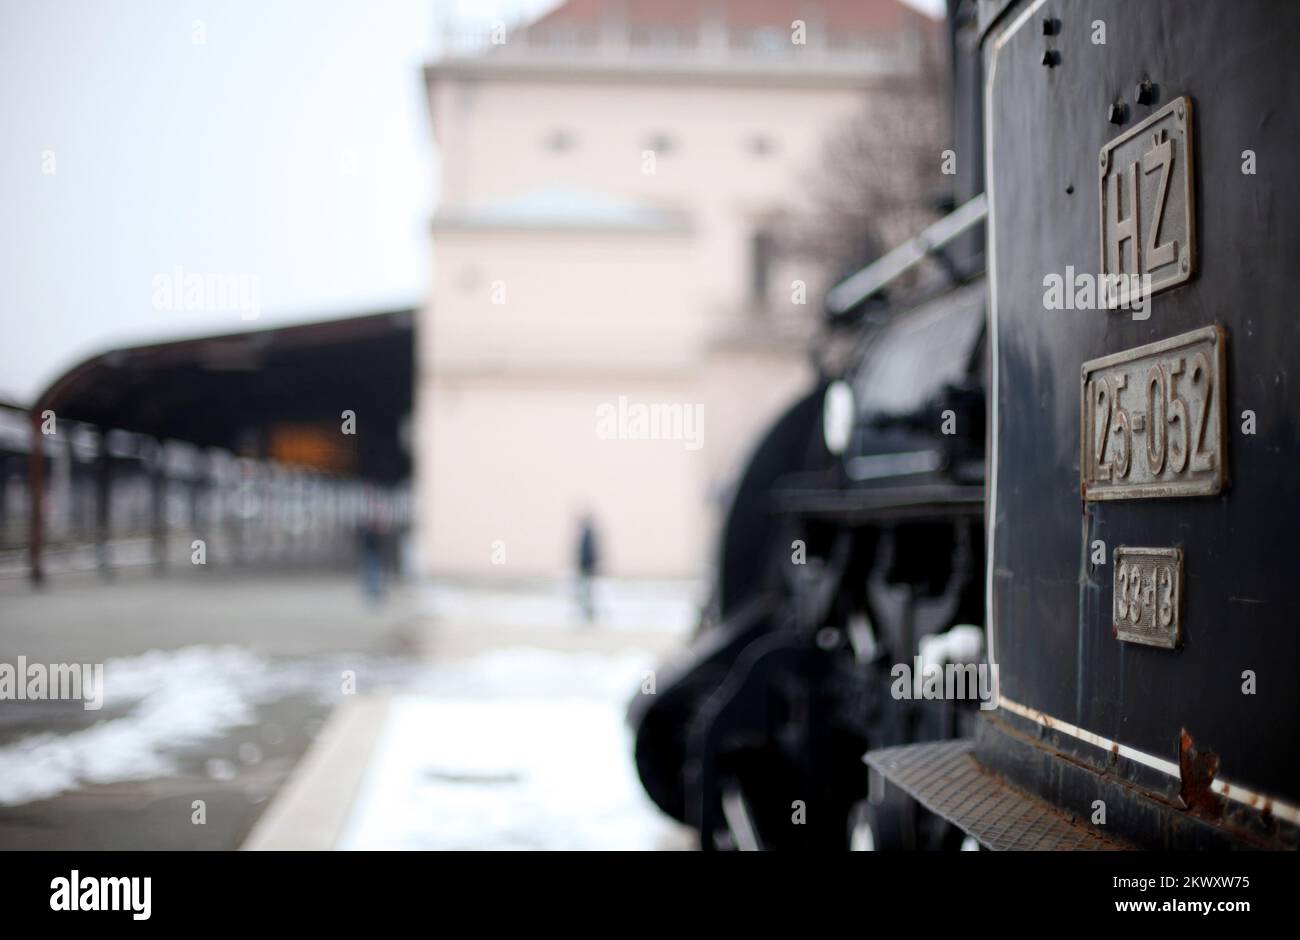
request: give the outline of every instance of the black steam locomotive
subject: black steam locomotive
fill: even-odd
[[[1190,5],[1172,0],[950,0],[957,211],[830,291],[826,308],[853,352],[772,427],[744,470],[719,541],[714,599],[688,651],[630,711],[638,773],[655,803],[699,832],[701,848],[1292,848],[1300,841],[1297,740],[1300,595],[1291,594],[1294,557],[1284,542],[1300,520],[1300,431],[1291,379],[1300,375],[1300,319],[1288,315],[1297,233],[1300,74],[1288,53],[1300,7],[1258,0]]]

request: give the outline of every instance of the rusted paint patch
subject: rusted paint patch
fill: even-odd
[[[1193,739],[1186,729],[1181,729],[1179,742],[1180,798],[1187,809],[1205,814],[1217,819],[1224,815],[1226,801],[1213,790],[1213,782],[1219,768],[1219,757],[1213,752],[1200,753],[1196,750]]]

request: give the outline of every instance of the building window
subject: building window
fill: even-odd
[[[471,292],[477,289],[481,281],[480,271],[475,265],[465,265],[459,269],[457,280],[457,286],[463,292]]]
[[[669,135],[662,132],[656,132],[649,137],[646,142],[645,149],[651,150],[658,156],[663,156],[673,152],[676,148],[676,141]]]
[[[663,52],[667,52],[688,49],[694,45],[694,33],[683,29],[665,26],[633,26],[629,33],[630,45],[636,48],[647,48]]]
[[[553,153],[564,153],[574,148],[576,142],[574,135],[566,129],[554,129],[547,133],[544,142],[545,149]]]

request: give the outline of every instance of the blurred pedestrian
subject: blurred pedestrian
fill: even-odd
[[[386,505],[381,502],[374,502],[366,514],[359,534],[360,546],[359,555],[363,595],[371,603],[376,605],[382,602],[385,596],[388,544],[390,528]]]
[[[595,617],[593,590],[593,580],[597,572],[599,563],[598,545],[594,522],[590,513],[584,513],[580,519],[577,552],[577,562],[578,574],[577,585],[578,603],[584,619],[587,623],[591,623]]]

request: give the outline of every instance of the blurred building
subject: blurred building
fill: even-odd
[[[445,56],[426,70],[428,96],[442,167],[440,202],[434,222],[435,281],[418,329],[417,486],[424,568],[434,574],[556,575],[572,569],[578,517],[588,511],[596,519],[606,573],[640,576],[698,575],[729,482],[760,431],[811,378],[806,343],[819,322],[822,292],[831,273],[815,258],[775,249],[775,231],[787,215],[803,211],[827,134],[910,77],[936,24],[896,0],[571,0],[528,26],[444,35]]]

